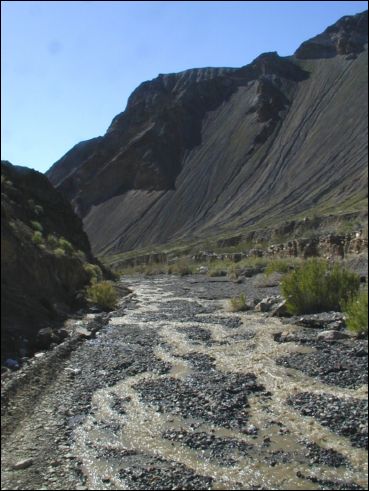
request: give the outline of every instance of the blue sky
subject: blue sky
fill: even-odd
[[[1,5],[2,131],[2,158],[16,164],[28,166],[44,172],[69,149],[80,141],[104,134],[114,116],[124,110],[129,95],[141,82],[154,78],[160,73],[177,72],[188,68],[211,66],[230,66],[237,67],[247,64],[262,52],[276,51],[282,56],[290,55],[305,40],[319,33],[342,16],[357,13],[367,9],[367,2],[343,1],[307,2],[301,1],[273,2],[192,1],[147,1],[103,1],[2,1]]]

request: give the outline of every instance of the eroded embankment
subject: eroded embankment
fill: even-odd
[[[60,366],[60,371],[38,399],[33,409],[4,440],[3,489],[66,489],[67,482],[69,489],[366,489],[367,459],[365,448],[367,444],[367,386],[363,384],[367,347],[367,342],[347,340],[330,343],[316,340],[316,330],[288,325],[290,342],[282,342],[276,334],[287,329],[280,320],[254,313],[233,314],[224,310],[224,298],[249,289],[254,296],[262,296],[266,290],[256,290],[252,284],[241,285],[199,277],[179,278],[162,277],[130,279],[134,294],[124,306],[112,314],[108,323],[97,336],[77,348]],[[33,463],[25,470],[11,470],[11,465],[19,459],[33,457]],[[15,410],[22,401],[20,396],[14,400]]]

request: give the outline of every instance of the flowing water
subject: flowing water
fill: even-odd
[[[81,461],[88,489],[161,489],[167,478],[172,484],[167,489],[324,489],[314,478],[342,483],[354,482],[366,489],[367,457],[365,449],[353,447],[347,438],[332,432],[313,417],[304,416],[286,403],[287,398],[301,392],[332,394],[339,397],[365,399],[366,388],[349,389],[326,385],[298,370],[286,368],[275,363],[276,358],[295,352],[311,352],[314,348],[291,343],[276,343],[272,335],[285,329],[280,320],[255,313],[227,313],[225,301],[200,299],[194,292],[178,289],[179,279],[163,277],[130,280],[135,302],[121,317],[112,317],[108,329],[97,338],[95,342],[123,340],[127,329],[145,333],[150,342],[147,351],[155,362],[149,370],[125,375],[119,383],[95,392],[92,398],[92,411],[75,433],[75,452]],[[338,452],[343,463],[335,467],[321,460],[313,461],[307,450],[307,442],[323,453],[325,448]],[[135,352],[139,339],[128,337],[125,349]],[[188,488],[177,476],[185,469],[189,473]],[[145,353],[145,346],[141,343],[136,360]],[[236,384],[246,388],[247,395],[245,399]],[[235,381],[236,387],[228,383],[227,379]],[[229,421],[224,420],[229,407]],[[301,475],[311,477],[304,480]]]

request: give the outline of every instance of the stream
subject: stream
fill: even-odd
[[[219,489],[367,489],[367,454],[363,437],[366,431],[367,385],[351,383],[327,385],[319,376],[312,376],[297,368],[291,368],[275,361],[301,353],[301,357],[310,357],[318,350],[342,349],[338,343],[327,343],[323,347],[312,342],[276,342],[274,335],[287,329],[280,319],[253,311],[232,313],[228,311],[226,297],[245,290],[245,285],[202,279],[160,276],[123,278],[122,282],[134,290],[130,299],[110,315],[107,323],[94,339],[90,339],[72,353],[60,370],[60,381],[46,401],[52,412],[67,420],[70,440],[67,450],[79,464],[78,469],[81,483],[73,489]],[[23,481],[15,471],[7,473],[6,489],[37,489]],[[64,489],[57,472],[43,489]],[[63,380],[69,372],[76,374],[68,390]],[[299,332],[302,328],[289,324],[289,333]],[[339,341],[345,350],[350,341]]]

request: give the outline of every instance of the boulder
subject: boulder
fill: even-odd
[[[327,341],[333,341],[341,339],[346,339],[350,337],[349,335],[341,331],[333,330],[327,330],[321,332],[317,334],[317,339]]]
[[[19,461],[13,465],[13,469],[16,470],[26,469],[32,465],[33,465],[33,460],[32,458],[28,458]]]
[[[324,328],[330,330],[334,327],[336,331],[336,329],[343,327],[343,314],[340,312],[324,312],[315,314],[310,314],[299,316],[296,320],[296,324],[304,327],[313,328]]]
[[[84,327],[80,326],[78,326],[77,328],[76,326],[75,333],[76,335],[85,338],[90,338],[92,335],[92,333]]]
[[[36,337],[36,344],[39,349],[46,349],[50,347],[50,345],[58,340],[58,337],[56,333],[52,328],[48,327],[49,328],[44,328],[39,330]]]
[[[271,316],[280,317],[286,317],[290,316],[290,314],[287,309],[286,302],[286,300],[281,301],[283,302],[278,303],[276,307],[273,308],[271,312]]]
[[[281,297],[279,296],[270,296],[272,297],[267,297],[263,299],[255,306],[255,310],[261,312],[269,312],[275,304],[281,301]]]

